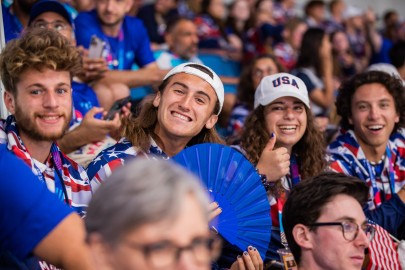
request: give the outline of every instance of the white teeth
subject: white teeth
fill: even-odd
[[[174,111],[173,116],[174,116],[183,120],[188,121],[189,121],[189,118],[185,116],[175,112]]]
[[[383,128],[383,126],[381,125],[371,125],[373,126],[368,126],[369,129],[374,130],[378,130]]]
[[[45,119],[46,120],[55,120],[59,118],[59,116],[42,116],[41,118]]]
[[[295,130],[296,128],[296,126],[280,126],[280,129],[283,130]]]

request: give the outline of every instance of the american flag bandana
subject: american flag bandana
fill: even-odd
[[[0,143],[7,144],[9,150],[13,152],[18,157],[24,161],[31,169],[33,173],[37,176],[39,180],[45,183],[50,191],[52,192],[62,200],[64,200],[64,191],[57,188],[58,166],[63,180],[63,184],[67,197],[66,202],[78,213],[84,217],[88,203],[92,196],[92,192],[89,179],[84,169],[79,165],[62,153],[55,142],[51,146],[52,151],[45,163],[46,168],[43,172],[39,169],[19,136],[18,127],[12,114],[5,120],[0,119]]]
[[[350,130],[346,132],[344,130],[337,138],[336,140],[329,145],[327,149],[329,162],[329,168],[334,171],[357,177],[365,181],[370,188],[370,194],[368,204],[369,211],[375,209],[377,206],[375,202],[374,193],[368,168],[369,163],[355,136],[353,131]],[[394,188],[397,193],[405,184],[405,137],[400,133],[395,133],[390,138],[388,142],[388,146],[391,151],[391,159],[385,158],[384,163],[384,167],[380,175],[376,175],[376,184],[379,190],[383,192],[385,196],[380,196],[380,201],[383,202],[391,198],[390,167],[390,162],[392,165],[394,176]]]

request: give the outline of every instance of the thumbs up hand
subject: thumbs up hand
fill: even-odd
[[[278,180],[282,177],[289,173],[290,167],[290,156],[286,147],[281,147],[274,149],[276,142],[276,136],[273,132],[269,141],[265,147],[262,152],[258,163],[256,167],[260,174],[266,175],[267,181],[270,182],[274,182]]]

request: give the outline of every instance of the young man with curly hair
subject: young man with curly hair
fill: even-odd
[[[9,150],[24,161],[38,178],[42,182],[63,201],[75,209],[78,213],[83,214],[91,195],[91,190],[86,172],[79,166],[62,153],[56,143],[64,134],[69,125],[72,115],[72,90],[71,85],[72,77],[80,71],[81,59],[79,52],[61,35],[52,30],[42,29],[35,29],[28,32],[20,38],[9,42],[0,56],[0,74],[5,88],[4,97],[4,102],[11,115],[6,119],[0,121],[0,143],[7,144]]]
[[[334,171],[357,177],[365,181],[369,187],[369,193],[368,210],[383,209],[381,218],[371,217],[374,221],[378,223],[392,234],[396,235],[403,231],[405,218],[405,140],[401,133],[405,123],[405,98],[404,93],[405,89],[400,79],[380,71],[370,71],[355,76],[340,87],[336,103],[337,113],[342,117],[341,122],[342,132],[328,147],[328,152],[330,156],[330,162],[329,167]]]
[[[12,114],[4,120],[0,120],[0,143],[5,145],[10,152],[24,161],[40,182],[60,199],[81,215],[85,215],[88,202],[92,194],[90,183],[85,170],[61,152],[56,141],[64,135],[72,116],[72,89],[71,85],[72,77],[80,72],[81,62],[81,57],[76,48],[70,45],[68,40],[53,30],[41,29],[35,29],[25,33],[22,37],[9,42],[0,55],[0,74],[5,88],[4,99],[7,110]],[[23,265],[29,266],[30,269],[39,269],[49,264],[34,257],[30,257],[22,262],[11,255],[2,257],[2,263],[14,265],[19,261],[17,269]],[[43,227],[39,226],[33,233],[42,233]],[[49,219],[56,218],[50,214]],[[35,203],[31,207],[36,208]],[[42,221],[38,220],[40,226]],[[22,188],[26,188],[23,184]]]

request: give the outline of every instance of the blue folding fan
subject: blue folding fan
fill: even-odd
[[[252,165],[241,153],[230,147],[218,144],[208,143],[187,147],[172,159],[197,175],[202,181],[209,191],[212,201],[216,201],[222,209],[222,213],[212,223],[221,235],[232,244],[238,246],[241,250],[245,250],[249,245],[256,247],[264,259],[270,241],[271,229],[271,225],[270,208],[266,193],[259,176]]]

